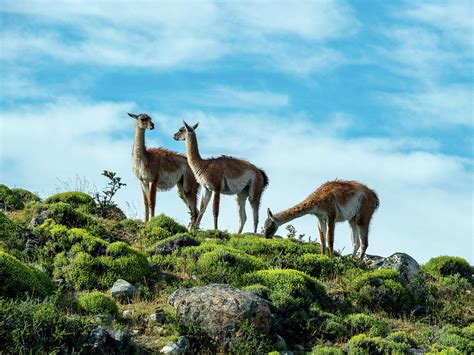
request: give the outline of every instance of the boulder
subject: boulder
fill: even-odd
[[[127,333],[116,329],[100,326],[102,325],[96,325],[91,327],[81,343],[81,352],[90,352],[96,354],[108,354],[112,353],[119,354],[125,354],[130,352],[133,350],[133,346],[131,342],[131,336]]]
[[[405,253],[396,253],[386,258],[375,256],[370,256],[368,259],[371,268],[377,269],[384,268],[388,268],[396,270],[400,272],[401,278],[403,283],[408,284],[414,279],[415,274],[419,271],[420,267],[416,260],[412,258],[412,257]]]
[[[135,286],[134,286],[130,283],[128,281],[121,279],[119,279],[113,284],[111,292],[113,298],[120,300],[128,300],[132,298],[137,295],[138,295],[138,291]]]
[[[39,212],[38,215],[34,216],[31,220],[29,224],[29,226],[32,230],[33,229],[39,226],[44,223],[45,220],[51,215],[51,211],[48,209],[44,207],[41,207]]]
[[[185,247],[190,246],[195,246],[199,245],[199,242],[187,236],[183,236],[164,242],[157,246],[156,247],[154,251],[155,254],[160,254],[165,255],[170,254],[175,250]]]
[[[209,338],[213,346],[222,351],[232,350],[233,341],[239,334],[239,329],[243,322],[247,321],[251,324],[253,324],[264,334],[269,334],[272,317],[269,302],[259,297],[253,293],[247,292],[229,285],[217,284],[195,287],[188,289],[178,289],[169,297],[168,302],[175,309],[179,322],[183,324],[194,325],[198,326]]]

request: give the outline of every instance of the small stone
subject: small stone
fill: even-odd
[[[129,320],[133,318],[133,311],[128,309],[127,309],[123,311],[122,317],[125,319]]]
[[[160,333],[164,331],[164,328],[159,326],[153,326],[153,330],[157,332],[161,332]]]
[[[287,346],[285,339],[278,334],[276,334],[275,339],[276,337],[275,346],[278,349],[285,349]]]
[[[173,355],[178,355],[182,354],[181,351],[181,350],[177,343],[171,342],[170,342],[162,348],[160,353],[162,354]]]
[[[138,290],[132,284],[127,281],[122,279],[118,279],[113,285],[111,290],[112,296],[113,297],[120,300],[128,300],[132,298],[138,294]]]
[[[180,336],[176,342],[180,349],[183,354],[188,352],[188,350],[190,347],[190,341],[184,336]]]
[[[157,311],[149,316],[150,320],[150,321],[158,323],[162,323],[164,322],[166,318],[163,311],[161,310],[157,310]]]
[[[305,347],[304,346],[300,344],[297,344],[294,346],[295,350],[300,351],[305,351]]]
[[[133,335],[136,335],[140,333],[140,330],[138,329],[133,329],[132,332]]]
[[[327,346],[331,347],[331,345],[332,347],[334,343],[332,341],[328,340],[329,341],[326,341],[324,345]]]

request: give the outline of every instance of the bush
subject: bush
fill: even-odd
[[[21,229],[19,225],[12,221],[4,214],[0,211],[0,247],[5,249],[9,253],[17,257],[20,257],[24,254],[25,244],[21,237]]]
[[[96,291],[80,294],[77,299],[79,308],[83,311],[90,314],[110,314],[114,316],[118,316],[118,308],[116,302],[109,296],[100,292]]]
[[[19,210],[24,208],[24,203],[21,198],[20,196],[21,195],[16,193],[7,187],[6,185],[0,184],[0,200],[1,200],[5,203],[7,210]]]
[[[85,334],[89,323],[87,319],[79,316],[69,314],[66,309],[61,309],[58,304],[59,302],[54,297],[41,301],[30,299],[24,301],[0,299],[0,352],[4,351],[7,354],[30,354],[63,353],[71,353],[78,350],[81,336]]]
[[[441,256],[430,259],[426,264],[422,266],[422,270],[426,273],[436,278],[440,277],[451,276],[458,274],[465,278],[470,279],[473,272],[468,262],[464,259],[460,257],[446,256]]]
[[[93,198],[87,194],[82,192],[76,191],[66,192],[56,194],[47,198],[45,201],[46,204],[54,204],[59,202],[66,203],[76,208],[81,208],[85,212],[89,213],[93,213],[95,209],[95,203]]]
[[[290,268],[294,263],[295,259],[304,254],[312,253],[317,254],[321,253],[320,248],[314,244],[308,243],[304,243],[291,239],[285,239],[273,238],[269,239],[246,235],[233,235],[228,243],[228,246],[235,248],[247,254],[255,256],[269,263],[270,267],[281,268]]]
[[[378,320],[372,316],[364,314],[350,314],[345,320],[347,324],[348,331],[351,336],[363,333],[366,333],[371,336],[386,336],[389,331],[388,325],[384,322]]]
[[[348,354],[396,354],[405,353],[409,350],[409,345],[404,343],[399,343],[379,337],[370,337],[364,334],[354,335],[349,341],[348,344]]]
[[[31,202],[41,202],[41,200],[39,196],[25,189],[17,188],[10,189],[24,204],[25,205]]]
[[[191,265],[187,270],[198,277],[202,281],[206,283],[225,283],[237,285],[241,284],[242,275],[258,270],[265,269],[267,265],[255,257],[223,247],[219,247],[211,251],[202,254],[196,263]]]
[[[399,272],[391,269],[380,269],[364,272],[355,278],[350,286],[350,295],[355,305],[362,309],[367,309],[379,311],[384,311],[393,314],[399,314],[411,310],[413,303],[413,298],[409,290],[404,287],[401,283]]]
[[[23,263],[16,258],[0,250],[0,296],[10,298],[23,297],[29,294],[29,295],[42,297],[50,294],[53,290],[53,285],[45,273]]]
[[[270,288],[270,299],[275,307],[281,310],[288,308],[292,308],[292,305],[307,306],[314,302],[318,303],[326,300],[326,292],[324,287],[320,282],[300,271],[289,269],[277,269],[273,270],[262,270],[254,272],[245,276],[247,284],[260,284]]]
[[[317,345],[315,346],[314,346],[311,352],[311,355],[343,355],[344,353],[341,349],[333,347],[321,345]]]
[[[169,236],[179,233],[183,233],[187,232],[187,228],[181,225],[174,220],[170,217],[169,217],[164,214],[161,214],[152,218],[145,226],[142,231],[143,235],[147,237],[152,234],[154,229],[158,227],[163,229],[169,232]]]
[[[62,202],[58,202],[51,205],[50,209],[50,213],[49,217],[57,223],[65,226],[69,228],[77,227],[79,228],[87,226],[89,222],[89,218],[85,214],[78,211],[74,209],[72,205]]]
[[[302,271],[311,276],[318,278],[328,278],[334,275],[334,264],[333,259],[328,256],[320,254],[303,254],[303,255],[290,259],[288,263],[290,268]]]
[[[417,343],[414,338],[407,334],[406,332],[402,331],[395,331],[397,332],[393,332],[388,335],[387,340],[392,341],[396,343],[400,343],[409,345],[410,348],[415,348],[417,347]]]
[[[440,344],[446,347],[452,347],[464,353],[469,354],[474,353],[474,342],[473,340],[463,336],[465,333],[460,329],[456,327],[451,325],[447,325],[441,329],[438,340]]]

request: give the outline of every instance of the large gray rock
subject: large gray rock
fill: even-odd
[[[81,343],[81,353],[85,353],[89,352],[95,354],[126,354],[132,351],[133,347],[130,334],[116,329],[100,326],[102,325],[96,325],[91,327]]]
[[[368,259],[371,268],[377,269],[384,268],[388,268],[393,269],[399,271],[403,282],[406,284],[410,283],[414,278],[415,274],[419,271],[420,267],[416,260],[412,258],[412,257],[405,253],[396,253],[386,258],[375,256],[371,256]]]
[[[243,322],[247,321],[256,326],[263,334],[268,334],[270,330],[271,320],[272,317],[269,302],[252,293],[244,291],[229,285],[215,284],[195,287],[188,289],[179,289],[172,294],[168,300],[175,310],[180,322],[185,324],[196,325],[209,337],[215,347],[222,351],[231,350],[233,345],[233,341],[239,334],[239,329]]]
[[[188,246],[195,246],[199,245],[199,242],[194,239],[187,236],[182,236],[175,239],[170,240],[159,245],[155,248],[154,253],[155,254],[160,254],[165,255],[170,254],[174,251]]]
[[[113,284],[111,292],[113,298],[120,300],[128,300],[138,295],[138,291],[135,286],[134,286],[130,283],[128,281],[121,279],[119,279]]]

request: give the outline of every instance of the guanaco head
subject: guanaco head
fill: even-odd
[[[264,234],[265,238],[272,238],[275,234],[278,229],[279,225],[276,220],[269,208],[267,210],[267,218],[264,225]]]
[[[183,122],[184,126],[179,129],[174,135],[174,139],[177,141],[184,140],[186,140],[187,134],[189,133],[193,134],[195,129],[198,127],[199,123],[197,123],[193,126],[192,127],[188,125],[184,120]]]
[[[136,123],[137,127],[144,130],[147,129],[153,130],[154,128],[154,123],[153,123],[151,118],[148,114],[142,113],[137,115],[135,114],[128,113],[129,116],[136,119]]]

